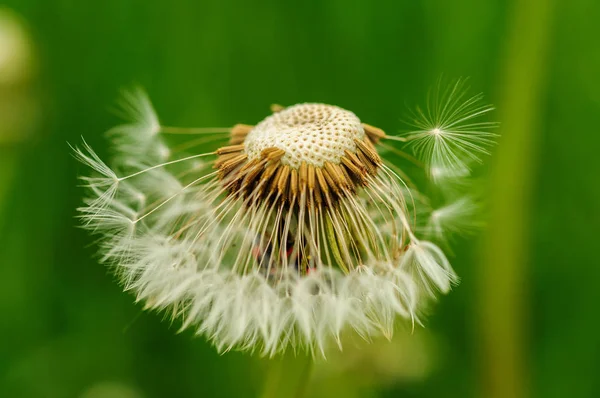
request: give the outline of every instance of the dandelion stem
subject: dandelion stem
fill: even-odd
[[[276,361],[272,360],[270,364],[265,383],[265,386],[261,398],[274,398],[278,396],[278,391],[282,376],[283,372],[283,361]]]
[[[313,368],[314,362],[313,358],[308,355],[295,356],[287,355],[280,360],[272,360],[270,366],[261,398],[274,398],[283,397],[304,398],[307,393]]]
[[[308,356],[305,360],[304,365],[300,374],[300,380],[298,384],[298,388],[296,391],[295,398],[304,398],[308,389],[309,384],[312,373],[314,366],[314,360]]]

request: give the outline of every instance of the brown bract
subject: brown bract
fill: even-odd
[[[219,170],[219,177],[229,194],[245,200],[249,198],[263,200],[273,203],[294,205],[304,201],[306,205],[318,206],[334,206],[337,201],[345,196],[354,194],[358,189],[368,184],[370,176],[375,176],[381,164],[381,159],[374,145],[386,135],[381,129],[362,123],[365,133],[364,139],[353,139],[357,149],[353,152],[346,149],[339,163],[325,162],[321,168],[303,161],[297,169],[281,163],[281,158],[286,154],[285,150],[273,147],[262,150],[259,157],[251,159],[246,154],[244,140],[254,126],[239,124],[233,127],[229,145],[220,148],[216,151],[218,155],[213,167]]]

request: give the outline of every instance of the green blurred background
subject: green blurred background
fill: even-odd
[[[399,130],[407,106],[422,102],[429,87],[442,75],[449,77],[469,76],[474,93],[481,91],[499,108],[491,117],[501,122],[502,137],[485,174],[490,213],[489,227],[481,236],[459,242],[453,261],[463,283],[437,304],[424,329],[398,335],[394,341],[333,355],[328,363],[317,363],[312,379],[302,379],[308,397],[600,397],[600,261],[596,250],[600,242],[600,78],[600,2],[593,0],[429,1],[255,1],[7,0],[0,10],[0,315],[0,397],[249,397],[262,395],[265,384],[277,379],[276,397],[299,380],[294,359],[271,361],[233,352],[220,356],[208,343],[188,332],[182,334],[159,314],[143,312],[95,259],[92,238],[76,227],[75,210],[82,200],[76,177],[83,170],[72,158],[66,142],[79,143],[81,135],[105,157],[107,145],[102,133],[119,121],[108,111],[122,87],[137,82],[146,88],[165,124],[189,126],[229,126],[239,122],[252,124],[266,116],[270,103],[327,102],[353,110],[364,120],[393,133]]]

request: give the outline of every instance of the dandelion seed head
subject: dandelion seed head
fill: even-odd
[[[458,279],[440,247],[420,237],[415,218],[420,212],[420,194],[403,182],[403,172],[380,156],[376,144],[387,136],[382,130],[362,122],[354,113],[332,105],[306,104],[273,107],[274,113],[255,126],[239,124],[228,130],[229,135],[214,136],[223,142],[215,152],[184,154],[166,144],[162,136],[168,129],[153,126],[159,121],[145,95],[127,96],[131,123],[111,134],[117,154],[116,169],[125,172],[120,176],[102,161],[87,144],[75,155],[98,175],[84,178],[89,194],[79,211],[84,226],[99,236],[102,260],[113,268],[127,291],[131,291],[149,309],[167,311],[173,319],[182,319],[182,329],[191,328],[214,343],[220,352],[236,349],[272,356],[291,348],[325,356],[331,345],[341,347],[344,334],[353,333],[367,340],[379,334],[391,338],[397,318],[404,318],[414,325],[425,302],[449,290]],[[440,209],[432,218],[437,223],[446,218]]]

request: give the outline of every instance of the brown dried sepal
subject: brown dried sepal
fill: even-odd
[[[277,104],[272,104],[270,107],[270,109],[272,113],[276,113],[281,111],[285,109],[285,107],[281,105]]]
[[[231,129],[229,145],[236,145],[241,144],[244,142],[247,135],[255,126],[243,124],[237,124]]]
[[[386,136],[385,132],[381,129],[370,125],[365,123],[362,123],[363,128],[367,136],[370,140],[372,143],[376,144],[378,143],[380,139],[385,138]]]
[[[371,140],[367,137],[362,140],[355,139],[356,153],[346,151],[339,164],[327,162],[320,168],[303,162],[297,170],[280,162],[286,151],[274,147],[264,149],[258,158],[249,159],[245,153],[243,144],[225,146],[217,150],[218,157],[214,164],[223,185],[231,195],[245,199],[290,205],[300,204],[303,196],[306,204],[318,206],[332,206],[342,197],[354,194],[361,187],[367,185],[370,176],[374,176],[381,164],[381,160]]]

